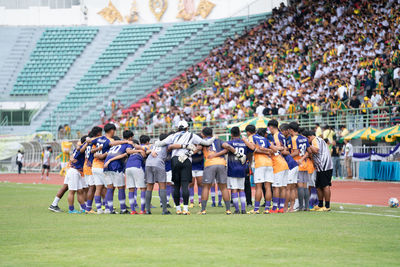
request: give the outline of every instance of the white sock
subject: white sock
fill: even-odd
[[[183,205],[183,211],[186,212],[188,211],[188,205]]]
[[[292,208],[296,208],[295,209],[299,207],[299,201],[297,197],[295,200],[295,201],[294,207]]]
[[[177,212],[181,212],[181,208],[180,205],[178,206],[176,206],[176,210]]]
[[[58,206],[58,204],[60,200],[61,199],[56,196],[54,200],[53,201],[52,206]]]

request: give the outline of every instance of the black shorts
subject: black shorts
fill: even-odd
[[[192,182],[192,164],[189,158],[187,159],[182,163],[178,160],[178,156],[174,156],[171,160],[172,178],[172,182],[180,184],[182,181],[186,181],[190,183]]]
[[[333,171],[332,169],[330,170],[318,172],[316,174],[316,184],[315,182],[316,188],[323,188],[327,186],[331,186],[332,172]]]
[[[43,164],[42,167],[43,169],[47,169],[50,170],[50,166],[45,164]]]

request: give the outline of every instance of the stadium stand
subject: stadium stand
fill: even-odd
[[[42,35],[30,57],[29,61],[25,64],[24,68],[19,74],[10,94],[15,96],[22,95],[47,95],[48,93],[66,73],[76,59],[83,51],[88,44],[92,41],[98,30],[95,28],[82,28],[75,27],[71,28],[50,28],[45,30]]]
[[[47,118],[38,130],[54,132],[59,125],[69,124],[75,130],[83,130],[99,122],[99,113],[112,98],[119,98],[124,106],[128,106],[172,78],[177,76],[187,68],[203,59],[214,47],[222,44],[227,37],[242,33],[244,29],[255,25],[266,18],[266,14],[250,16],[250,18],[242,17],[205,22],[179,23],[168,25],[128,26],[123,28],[120,33],[77,84],[74,88],[51,114],[60,118],[57,123],[53,123],[51,117]],[[114,79],[110,79],[110,73],[116,68],[126,63],[128,55],[134,55],[131,62],[125,68],[121,68]]]

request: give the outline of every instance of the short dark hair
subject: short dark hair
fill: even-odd
[[[303,132],[303,134],[305,137],[314,136],[315,136],[315,132],[311,130],[307,130]]]
[[[270,126],[275,128],[279,128],[278,127],[279,124],[277,120],[273,119],[271,119],[268,123],[268,127],[270,127]]]
[[[250,125],[250,124],[246,126],[245,131],[247,132],[251,132],[249,133],[254,134],[256,131],[256,127],[254,125]]]
[[[296,122],[290,122],[289,125],[289,129],[291,129],[296,132],[299,132],[299,124]]]
[[[50,150],[52,147],[51,146],[47,146],[47,150]],[[85,139],[86,139],[86,138],[85,137]]]
[[[288,130],[289,128],[289,124],[285,123],[283,124],[281,124],[280,129],[282,131]]]
[[[144,144],[150,141],[150,137],[146,135],[141,135],[139,138],[140,143],[143,144]]]
[[[235,137],[241,136],[240,135],[240,131],[239,127],[235,126],[236,127],[232,127],[230,131],[231,135]]]
[[[134,142],[132,143],[139,145],[139,141],[135,139],[131,140]]]
[[[93,137],[97,136],[102,133],[103,129],[101,127],[97,126],[96,126],[92,128],[91,132],[93,135]]]
[[[128,139],[134,136],[133,132],[129,130],[125,130],[123,133],[123,137],[124,139]]]
[[[213,131],[212,128],[208,127],[205,127],[202,131],[203,134],[208,137],[213,135]]]
[[[162,135],[161,133],[159,137],[160,141],[161,141],[165,139],[170,135],[166,133],[162,133]]]
[[[257,130],[257,134],[261,136],[265,137],[266,133],[267,133],[266,128],[260,128]]]
[[[82,136],[80,140],[82,144],[87,140],[85,139],[89,136],[87,135],[83,135],[85,136]],[[47,149],[51,148],[52,147],[48,147]]]
[[[92,138],[93,136],[94,138],[93,132],[91,130],[88,134],[88,137]]]
[[[116,126],[115,125],[111,123],[107,123],[104,127],[104,130],[106,133],[112,130],[116,130]]]

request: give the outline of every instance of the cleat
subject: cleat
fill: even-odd
[[[97,209],[97,214],[104,214],[104,210],[103,209],[99,209],[98,211]]]
[[[171,208],[171,205],[169,204],[167,204],[167,208]]]
[[[199,203],[198,206],[199,207],[201,208],[201,203]]]
[[[235,214],[240,214],[240,211],[239,210],[235,210],[234,213]]]
[[[206,210],[204,210],[197,213],[200,215],[206,215],[206,213],[207,215]]]
[[[242,214],[247,214],[246,210],[242,210],[241,213]]]
[[[70,209],[68,213],[71,214],[81,214],[81,212],[77,210],[76,211],[75,209],[71,211]]]
[[[141,215],[145,214],[145,211],[142,211],[142,210],[138,213],[137,214]]]
[[[211,204],[212,207],[216,207],[216,204],[214,203]]]
[[[317,205],[315,206],[311,209],[309,210],[312,211],[317,211],[323,207],[320,207]]]
[[[48,209],[51,211],[55,212],[59,213],[57,212],[62,212],[62,210],[57,206],[50,205]]]
[[[190,215],[191,214],[190,211],[184,211],[183,210],[182,215]]]
[[[248,214],[260,214],[260,211],[258,210],[250,210],[250,211],[246,213]]]
[[[270,210],[266,210],[263,212],[268,211],[270,211],[264,214],[272,213],[270,214],[278,213],[278,210],[277,209],[274,209]]]
[[[282,208],[281,207],[278,211],[278,213],[284,213],[284,209]]]
[[[152,214],[151,211],[146,211],[145,215],[146,214],[147,215],[151,215]]]
[[[121,210],[119,214],[129,214],[129,211],[127,210]]]
[[[220,203],[218,203],[218,207],[222,207],[224,206]]]
[[[136,211],[131,211],[130,214],[133,215],[138,214]]]
[[[269,214],[273,211],[271,210],[267,209],[263,211],[263,214]]]
[[[119,214],[114,210],[109,213],[111,214]]]
[[[331,211],[331,208],[327,208],[325,206],[323,211],[327,212]]]
[[[111,211],[109,209],[105,209],[107,210],[104,210],[104,214],[111,214]]]
[[[96,213],[92,208],[91,210],[86,212],[88,214],[95,214]]]
[[[182,215],[182,211],[178,210],[176,212],[177,215]]]
[[[226,210],[225,214],[228,215],[232,215],[232,212],[230,210]]]
[[[162,215],[171,215],[171,212],[167,210],[168,211],[162,212]]]
[[[194,208],[194,204],[192,203],[190,203],[189,208]]]

